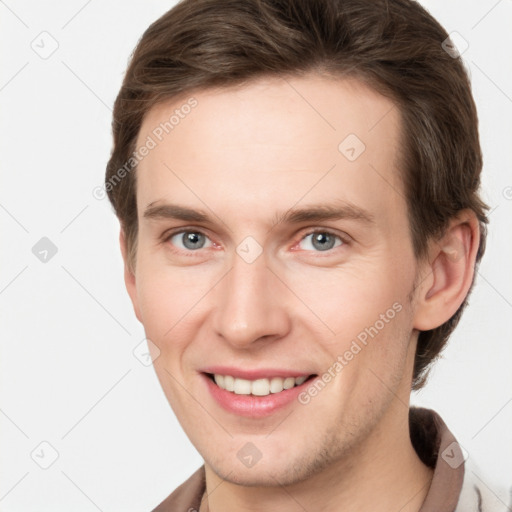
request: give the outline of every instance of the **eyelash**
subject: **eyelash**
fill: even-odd
[[[340,240],[341,244],[325,251],[305,251],[308,252],[314,252],[321,255],[324,252],[330,255],[337,249],[349,244],[348,239],[333,231],[323,228],[315,228],[303,234],[295,245],[299,243],[307,237],[319,233],[326,234]],[[180,229],[165,233],[162,237],[162,243],[168,243],[171,238],[179,234],[190,233],[196,233],[204,236],[209,239],[208,235],[200,230],[192,228],[178,228]],[[195,250],[187,250],[177,249],[173,247],[172,251],[177,253],[184,254],[187,256],[193,256],[202,250],[199,249]]]

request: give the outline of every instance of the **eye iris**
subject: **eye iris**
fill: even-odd
[[[189,249],[196,249],[201,248],[204,244],[204,238],[203,234],[191,232],[183,233],[182,239],[184,246]]]
[[[335,241],[334,237],[327,233],[314,233],[312,239],[313,246],[317,249],[322,250],[327,250],[331,249],[334,245]],[[317,245],[318,242],[321,245]]]

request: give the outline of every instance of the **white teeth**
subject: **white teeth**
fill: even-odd
[[[229,375],[214,374],[214,379],[217,385],[221,388],[239,395],[247,395],[251,394],[257,396],[266,396],[272,393],[278,393],[284,390],[303,384],[307,378],[307,376],[281,378],[279,377],[257,379],[253,381],[234,377]]]
[[[270,384],[270,392],[273,393],[281,392],[284,388],[283,387],[283,379],[278,377],[275,377],[271,379]]]
[[[307,376],[302,376],[295,379],[295,384],[297,385],[301,385],[307,378]]]
[[[232,392],[234,391],[234,378],[231,376],[228,375],[224,376],[224,389],[225,389]]]
[[[289,389],[295,386],[295,380],[293,377],[289,377],[284,380],[283,387],[285,389]]]
[[[239,379],[237,378],[234,382],[234,393],[237,394],[241,394],[246,395],[251,394],[251,381],[243,379]]]
[[[270,392],[270,384],[268,379],[264,378],[265,379],[259,379],[252,382],[251,391],[253,395],[261,396],[265,396],[269,394]]]

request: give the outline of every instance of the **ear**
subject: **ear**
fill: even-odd
[[[421,265],[423,278],[415,293],[416,303],[414,322],[414,328],[421,331],[431,330],[443,324],[453,316],[465,299],[472,285],[475,269],[475,264],[480,238],[480,232],[478,220],[472,210],[463,210],[458,216],[451,221],[441,238],[430,242],[427,261]]]
[[[123,229],[121,226],[119,239],[124,265],[124,279],[126,288],[131,300],[137,319],[142,323],[138,299],[136,283],[136,278],[134,270],[132,270],[129,260],[125,234]]]

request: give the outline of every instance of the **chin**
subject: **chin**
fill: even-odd
[[[288,485],[299,482],[305,478],[297,479],[296,475],[292,475],[290,469],[282,468],[270,468],[268,471],[262,467],[258,468],[251,468],[224,470],[217,470],[217,468],[211,468],[222,479],[233,484],[248,487],[274,487],[278,485]]]
[[[320,457],[312,461],[301,460],[297,453],[292,451],[294,458],[286,461],[273,461],[268,459],[264,462],[263,458],[251,467],[245,467],[238,461],[234,464],[228,464],[226,460],[223,460],[218,463],[206,463],[215,474],[220,478],[233,484],[249,487],[271,487],[297,484],[306,480],[322,470],[333,461]],[[282,451],[280,455],[285,455]]]

